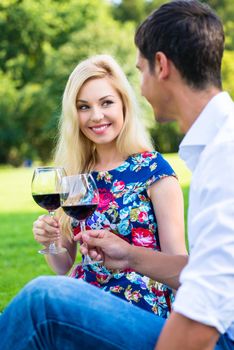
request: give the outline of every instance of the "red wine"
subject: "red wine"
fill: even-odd
[[[32,194],[33,198],[37,204],[43,208],[48,210],[49,211],[53,211],[60,207],[60,197],[59,193],[52,193],[50,194]]]
[[[92,215],[95,210],[96,210],[97,206],[97,204],[81,204],[79,205],[68,205],[62,206],[63,209],[67,215],[72,217],[78,220],[83,220]]]

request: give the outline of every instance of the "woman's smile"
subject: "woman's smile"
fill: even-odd
[[[111,123],[107,123],[107,124],[96,125],[88,128],[90,129],[96,134],[101,134],[105,133],[105,132],[111,125]]]

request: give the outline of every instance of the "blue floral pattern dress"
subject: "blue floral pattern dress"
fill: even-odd
[[[94,178],[98,187],[100,196],[100,202],[98,207],[94,214],[86,220],[86,229],[107,229],[133,245],[145,247],[155,250],[160,250],[160,246],[156,218],[154,212],[153,206],[147,193],[147,189],[155,182],[166,176],[176,176],[172,168],[159,152],[154,151],[150,152],[144,152],[130,156],[124,163],[113,170],[107,171],[91,172]],[[91,284],[98,286],[107,292],[111,293],[131,303],[162,317],[167,318],[171,310],[171,304],[174,300],[172,290],[166,286],[130,269],[122,271],[110,270],[101,265],[95,264],[83,267],[76,266],[71,273],[71,277],[80,278]],[[74,235],[80,231],[79,226],[73,225]]]

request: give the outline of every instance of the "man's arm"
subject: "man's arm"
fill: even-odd
[[[90,249],[89,253],[92,258],[98,260],[103,260],[106,267],[113,269],[123,269],[130,268],[151,278],[169,286],[174,289],[179,288],[179,276],[182,270],[187,263],[188,259],[188,255],[173,255],[167,254],[142,247],[131,245],[122,239],[107,230],[89,230],[89,235],[85,234],[82,234],[82,238],[83,242],[87,243]],[[81,250],[81,254],[87,254],[87,245],[82,245]],[[76,241],[79,237],[75,237]]]
[[[146,248],[140,247],[132,246],[129,250],[128,264],[130,268],[157,281],[167,285],[174,289],[178,289],[180,285],[179,278],[180,274],[182,270],[188,262],[188,255],[172,255],[156,251],[150,250]]]
[[[165,325],[158,341],[154,350],[213,350],[217,341],[218,341],[219,335],[218,331],[213,327],[207,326],[201,323],[192,320],[176,312],[172,312],[171,316],[167,321]]]

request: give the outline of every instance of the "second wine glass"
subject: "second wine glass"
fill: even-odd
[[[95,182],[91,174],[88,173],[84,174],[80,174],[71,176],[67,176],[62,179],[60,195],[61,206],[64,211],[67,215],[80,222],[80,227],[81,231],[85,231],[85,220],[94,213],[98,205],[99,201],[99,193]],[[91,259],[88,255],[85,255],[83,259],[82,265],[87,265],[95,263],[100,263],[100,261],[95,261]]]

